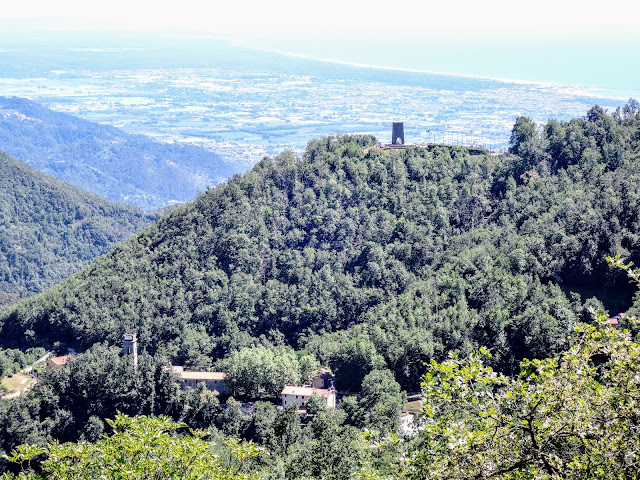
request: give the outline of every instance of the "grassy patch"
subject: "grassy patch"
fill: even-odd
[[[2,377],[2,385],[6,393],[12,393],[18,390],[22,390],[31,385],[35,380],[30,376],[19,373],[15,373],[12,377]]]

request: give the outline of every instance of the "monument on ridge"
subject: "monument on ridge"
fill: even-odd
[[[405,145],[403,122],[392,122],[392,140],[391,145]]]

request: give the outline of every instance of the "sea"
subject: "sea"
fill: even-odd
[[[640,76],[638,63],[625,56],[626,50],[603,52],[597,46],[562,44],[551,50],[536,44],[527,47],[477,42],[445,45],[389,42],[377,45],[326,41],[322,43],[259,41],[209,35],[112,31],[44,31],[21,35],[0,33],[0,96],[23,96],[60,111],[167,142],[196,144],[217,152],[227,161],[249,165],[289,149],[300,155],[311,138],[356,133],[374,134],[382,144],[390,142],[391,122],[404,121],[406,143],[421,144],[433,142],[484,147],[492,151],[505,151],[515,118],[528,115],[541,127],[551,118],[566,120],[584,115],[596,103],[611,111],[623,106],[629,98],[640,98],[637,81]]]

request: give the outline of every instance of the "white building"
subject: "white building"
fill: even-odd
[[[336,397],[335,390],[331,389],[325,389],[303,386],[285,386],[282,392],[282,404],[283,408],[292,403],[297,403],[299,408],[306,408],[306,405],[310,397],[314,394],[325,399],[326,399],[328,407],[336,408]]]
[[[421,428],[416,421],[416,415],[412,413],[408,413],[401,416],[400,419],[400,429],[402,433],[408,436],[412,436],[417,434],[419,430],[424,429],[424,427]]]

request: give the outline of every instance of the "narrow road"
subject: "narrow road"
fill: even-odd
[[[43,356],[36,360],[33,364],[28,366],[21,370],[21,372],[29,374],[32,370],[34,365],[38,363],[46,361],[52,354],[53,356],[53,352],[46,352]]]
[[[46,352],[45,354],[30,365],[22,369],[19,373],[30,374],[33,369],[34,365],[47,360],[54,352]],[[31,387],[38,381],[34,377],[32,382],[24,388],[18,390],[9,394],[3,395],[5,396],[0,395],[0,399],[8,399],[17,397],[23,393]],[[27,379],[22,379],[21,384],[25,383]]]

